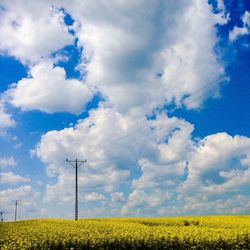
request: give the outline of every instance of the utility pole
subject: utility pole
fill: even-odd
[[[17,210],[18,202],[21,200],[13,200],[11,201],[15,202],[15,222],[17,219]]]
[[[1,222],[5,221],[4,220],[3,216],[4,212],[5,211],[1,211],[0,213],[1,217]]]
[[[75,220],[78,220],[78,167],[79,167],[88,160],[80,161],[76,159],[77,160],[68,160],[66,157],[66,162],[70,163],[75,169]]]

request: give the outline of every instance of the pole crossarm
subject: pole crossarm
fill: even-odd
[[[66,162],[70,163],[73,167],[76,167],[76,165],[72,164],[77,162],[78,163],[77,166],[79,167],[84,163],[88,161],[86,160],[82,160],[82,161],[75,159],[77,160],[70,160],[66,158]]]
[[[66,157],[66,162],[70,163],[75,169],[75,220],[78,220],[78,169],[81,165],[87,161],[88,160],[84,160],[80,161],[76,159],[77,160],[68,160]]]

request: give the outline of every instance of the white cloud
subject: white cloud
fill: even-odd
[[[193,126],[186,122],[180,121],[174,124],[175,129],[169,134],[162,134],[162,142],[158,144],[158,157],[146,159],[139,159],[139,165],[142,173],[140,177],[132,181],[132,186],[133,190],[130,194],[126,203],[122,208],[121,212],[126,215],[133,214],[133,211],[137,211],[138,215],[145,214],[155,213],[163,206],[167,206],[168,203],[173,194],[176,193],[176,189],[182,184],[187,164],[187,160],[193,152],[194,144],[190,137],[193,130]],[[141,199],[136,199],[138,193]]]
[[[82,112],[87,102],[91,99],[92,95],[91,90],[83,83],[75,79],[66,79],[66,74],[63,68],[59,67],[54,67],[50,61],[42,61],[30,69],[30,77],[24,78],[11,86],[11,88],[5,92],[5,96],[12,105],[20,108],[24,111],[31,110],[38,110],[50,113],[59,112],[70,112],[76,114],[78,114]]]
[[[124,193],[120,192],[114,192],[116,193],[111,193],[112,202],[117,202],[125,200],[124,199]]]
[[[8,189],[0,191],[0,198],[1,204],[5,204],[10,202],[12,198],[12,200],[17,200],[26,197],[30,194],[31,194],[31,186],[26,185],[13,189]]]
[[[123,215],[127,215],[140,216],[146,213],[146,215],[148,211],[153,211],[154,215],[161,205],[166,204],[167,200],[168,202],[171,197],[171,194],[167,191],[163,189],[153,189],[148,192],[142,191],[144,190],[135,189],[130,193],[126,203],[121,209],[121,214]]]
[[[57,183],[47,186],[47,191],[45,200],[52,201],[56,197],[68,197],[65,201],[72,199],[72,195],[74,182],[74,172],[70,165],[65,162],[65,157],[75,159],[77,156],[80,160],[87,158],[87,162],[79,169],[79,184],[82,188],[82,192],[107,192],[111,194],[127,182],[131,171],[133,172],[138,164],[139,157],[152,159],[162,157],[158,155],[161,149],[156,144],[162,142],[167,134],[173,133],[173,129],[179,126],[184,128],[186,123],[175,118],[169,118],[165,115],[158,115],[157,119],[149,121],[145,119],[135,126],[134,118],[128,116],[124,116],[112,109],[101,107],[98,109],[90,112],[90,116],[83,120],[79,121],[75,127],[67,128],[60,131],[51,131],[42,136],[41,140],[36,150],[36,154],[46,165],[46,171],[49,177],[57,176]],[[117,137],[111,137],[113,130],[120,131]],[[161,159],[156,161],[161,163],[165,159]],[[62,195],[57,195],[59,191]],[[168,161],[173,161],[173,158]],[[71,190],[69,192],[64,190]]]
[[[237,191],[243,186],[247,184],[247,180],[249,176],[250,163],[246,160],[250,158],[250,138],[239,136],[232,137],[225,133],[218,133],[206,137],[198,143],[197,147],[193,153],[189,160],[189,169],[187,181],[184,183],[183,188],[192,192],[198,188],[202,192],[209,194],[223,193],[231,191]]]
[[[64,46],[73,42],[73,37],[69,34],[67,26],[65,26],[63,19],[64,14],[60,11],[52,6],[51,1],[26,1],[16,0],[12,1],[2,0],[0,4],[1,8],[0,23],[0,35],[3,39],[0,42],[0,52],[14,56],[24,63],[36,62],[43,58],[48,57],[52,52],[64,47]]]
[[[6,112],[6,109],[4,104],[3,101],[0,100],[0,130],[5,128],[12,127],[16,125],[16,123],[10,114]]]
[[[229,198],[226,198],[222,197],[212,200],[210,200],[201,196],[195,197],[189,197],[185,198],[185,203],[183,207],[180,207],[179,212],[186,214],[211,214],[232,214],[249,213],[249,207],[250,203],[249,200],[249,196],[246,196],[238,194],[237,195],[233,195]]]
[[[224,1],[222,0],[217,0],[217,4],[218,10],[225,12],[225,8]]]
[[[249,29],[246,27],[242,27],[234,26],[233,30],[231,31],[230,31],[229,35],[229,39],[230,41],[234,41],[240,37],[241,36],[250,34],[249,33]]]
[[[86,194],[84,198],[86,201],[102,201],[106,200],[105,196],[104,195],[100,193],[92,192],[93,193]]]
[[[242,20],[244,25],[249,27],[250,25],[250,12],[249,11],[245,11],[242,17]]]
[[[14,204],[13,200],[19,200],[18,205],[18,209],[17,218],[18,220],[22,219],[26,219],[38,217],[41,213],[41,209],[37,205],[36,199],[38,194],[32,190],[31,186],[27,185],[23,186],[21,186],[17,188],[1,190],[0,193],[0,199],[1,209],[5,212],[4,215],[4,220],[13,220],[14,218]]]
[[[174,99],[178,102],[186,95],[220,78],[224,73],[223,67],[219,62],[214,50],[217,40],[215,24],[227,23],[228,17],[223,16],[225,9],[222,1],[218,1],[219,15],[213,14],[211,6],[205,1],[200,0],[163,2],[151,1],[122,2],[118,1],[101,2],[76,0],[72,2],[62,1],[55,1],[59,6],[63,5],[77,22],[74,26],[79,41],[78,46],[83,47],[82,64],[77,66],[87,75],[85,84],[77,80],[67,79],[63,68],[53,66],[51,61],[40,58],[47,57],[54,51],[73,41],[62,21],[64,15],[43,2],[36,4],[28,0],[27,7],[23,8],[21,1],[16,1],[13,5],[4,1],[7,10],[2,10],[5,20],[0,30],[0,34],[8,33],[6,41],[0,43],[1,49],[18,58],[24,63],[31,62],[30,75],[14,84],[5,94],[11,104],[25,111],[35,109],[50,113],[61,112],[81,113],[93,94],[88,86],[97,87],[108,100],[97,109],[90,111],[89,117],[79,121],[75,126],[57,131],[50,131],[43,135],[34,152],[46,166],[46,172],[51,181],[46,187],[44,200],[47,204],[64,203],[72,203],[74,196],[74,169],[65,162],[65,158],[89,160],[79,170],[79,190],[80,202],[99,200],[103,202],[114,201],[108,205],[112,214],[119,213],[141,215],[146,212],[150,214],[164,214],[167,207],[174,211],[192,211],[187,202],[196,201],[203,195],[203,212],[211,196],[221,193],[238,189],[247,184],[249,176],[249,138],[237,136],[233,138],[226,134],[217,134],[206,137],[198,142],[192,138],[193,125],[175,117],[171,118],[158,112],[155,120],[148,120],[144,117],[154,109]],[[189,108],[196,108],[201,105],[203,97],[191,103],[184,102]],[[105,208],[93,207],[87,214],[98,214],[104,212]],[[30,194],[31,188],[25,185],[25,193]],[[243,22],[248,26],[248,18],[243,18]],[[218,181],[209,176],[215,173]],[[14,13],[19,13],[13,24]],[[219,205],[223,201],[213,202]],[[198,195],[193,193],[199,189]],[[113,131],[118,131],[115,137]],[[32,16],[37,15],[37,19]]]
[[[35,151],[37,155],[46,165],[46,170],[49,177],[56,177],[56,182],[47,186],[45,200],[49,202],[73,202],[74,186],[74,169],[64,161],[66,157],[83,159],[87,158],[87,162],[79,170],[79,195],[89,200],[100,197],[105,193],[106,201],[112,201],[114,205],[110,206],[111,214],[134,215],[164,214],[164,207],[172,207],[173,211],[187,213],[192,210],[186,203],[190,196],[197,200],[203,197],[209,201],[216,201],[221,194],[232,192],[236,195],[242,188],[247,187],[249,177],[250,139],[243,136],[232,137],[224,132],[208,136],[202,139],[192,139],[193,126],[189,123],[174,117],[170,118],[162,113],[157,114],[155,120],[142,119],[136,126],[133,117],[121,114],[111,108],[101,106],[96,110],[91,111],[89,117],[79,121],[75,127],[67,128],[60,131],[50,131],[43,136]],[[125,194],[118,191],[123,189],[130,190]],[[118,131],[116,137],[112,131]],[[171,214],[170,210],[167,214]]]
[[[30,180],[29,178],[18,175],[12,172],[3,172],[1,173],[0,174],[0,183],[5,184],[14,184],[22,182],[29,182]]]
[[[134,109],[141,107],[149,113],[151,109],[175,98],[178,100],[210,82],[217,80],[223,73],[223,68],[218,61],[214,49],[217,41],[215,25],[217,21],[210,5],[203,0],[166,2],[152,1],[145,3],[145,1],[125,2],[109,1],[109,3],[102,2],[76,1],[70,4],[66,1],[57,3],[63,5],[79,25],[75,25],[80,47],[84,47],[83,60],[84,72],[87,72],[87,82],[97,87],[111,102],[118,111],[124,113],[130,112]],[[198,107],[202,101],[198,100],[188,107]],[[156,74],[163,74],[157,78]]]
[[[122,214],[129,215],[148,215],[152,214],[167,215],[190,214],[223,213],[240,213],[249,212],[249,208],[245,205],[241,207],[236,201],[240,199],[246,200],[248,198],[239,195],[243,189],[249,187],[250,167],[248,160],[250,156],[250,138],[239,136],[232,137],[225,133],[218,133],[204,138],[197,143],[184,137],[180,136],[183,140],[183,146],[180,141],[181,151],[177,150],[174,144],[179,142],[174,140],[172,145],[170,141],[165,145],[160,145],[165,147],[169,146],[172,150],[178,156],[178,160],[173,158],[174,163],[165,160],[165,164],[160,165],[155,162],[142,161],[140,165],[142,173],[139,178],[133,180],[132,185],[133,189],[121,210]],[[185,159],[188,163],[185,175],[184,173]],[[165,150],[165,156],[171,156],[171,153]],[[178,178],[178,168],[180,163],[181,170]],[[171,172],[167,169],[170,168]]]
[[[245,12],[242,17],[243,27],[234,26],[233,28],[229,33],[229,40],[233,42],[233,41],[237,40],[240,36],[247,35],[249,34],[250,24],[250,12],[246,11]]]
[[[8,156],[4,157],[0,157],[0,167],[2,168],[7,167],[11,167],[16,165],[17,163],[13,156],[7,157]]]
[[[139,206],[145,205],[146,197],[147,199],[146,193],[142,190],[135,190],[131,193],[130,194],[127,203],[122,208],[121,213],[124,214],[132,213],[136,213],[138,206],[141,207]]]
[[[36,4],[29,0],[25,9],[19,0],[10,5],[6,0],[2,3],[5,7],[2,11],[6,21],[2,27],[2,32],[17,38],[6,40],[2,47],[23,60],[32,60],[36,62],[62,46],[71,42],[72,38],[63,22],[63,14],[59,9],[63,6],[77,22],[73,23],[78,39],[78,46],[83,47],[82,64],[77,66],[84,69],[82,73],[87,73],[86,81],[88,85],[96,87],[110,102],[121,113],[150,112],[155,108],[175,99],[178,103],[182,98],[208,83],[219,79],[224,72],[223,67],[218,61],[214,49],[217,41],[215,24],[218,23],[215,17],[222,14],[213,15],[211,6],[203,0],[195,1],[164,2],[152,1],[147,3],[140,1],[133,3],[112,1],[108,3],[83,1],[76,0],[71,3],[64,1],[53,1],[53,9],[49,3],[40,2]],[[48,84],[54,79],[57,68],[50,70],[43,77],[48,83],[32,84],[43,79],[40,74],[38,79],[22,79],[11,92],[12,104],[25,110],[37,109],[47,112],[65,111],[79,113],[87,94],[79,94],[69,102],[62,102],[64,97],[70,97],[73,93],[66,95],[60,87],[63,94],[59,102],[58,95],[51,98],[54,84]],[[205,96],[190,103],[183,103],[190,108],[199,107]],[[20,42],[15,41],[18,37],[28,37]],[[39,64],[31,68],[31,75],[35,69],[39,68]],[[15,11],[19,14],[14,23],[13,19]],[[36,14],[38,17],[33,25],[33,18]],[[48,39],[48,33],[54,35]],[[111,6],[114,14],[110,15]],[[50,21],[52,25],[46,25]],[[39,29],[39,35],[35,34]],[[44,48],[40,44],[48,46]],[[44,95],[49,96],[48,100]],[[25,36],[26,32],[30,36]]]

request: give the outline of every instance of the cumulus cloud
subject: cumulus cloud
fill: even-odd
[[[215,213],[236,213],[249,211],[247,207],[242,208],[233,201],[235,196],[236,200],[240,197],[246,201],[247,196],[238,195],[243,189],[249,187],[250,163],[249,165],[250,139],[243,136],[238,136],[232,137],[225,133],[218,133],[204,138],[197,143],[189,139],[182,137],[184,144],[179,144],[182,148],[182,152],[178,152],[173,145],[168,142],[165,146],[171,148],[178,156],[181,169],[178,179],[178,161],[173,164],[167,162],[160,167],[153,163],[141,166],[142,174],[138,179],[133,180],[133,190],[129,195],[127,201],[121,209],[122,214],[132,215],[149,214],[166,214],[170,215],[179,214],[190,214],[194,213],[198,214]],[[171,172],[167,171],[165,175],[165,168],[172,168]],[[231,194],[232,198],[228,199],[224,194]],[[172,155],[165,151],[166,156]],[[185,159],[186,161],[186,172],[185,169]],[[186,145],[189,140],[189,146]]]
[[[214,17],[217,23],[221,25],[223,25],[227,24],[230,19],[230,14],[225,12],[227,11],[226,10],[225,5],[223,0],[217,0],[217,9],[218,13],[214,15]]]
[[[86,77],[87,84],[96,87],[120,113],[132,113],[139,112],[150,113],[153,109],[173,100],[177,103],[181,102],[184,96],[190,95],[193,91],[219,79],[224,73],[223,67],[217,59],[214,49],[217,41],[215,25],[219,16],[223,19],[224,10],[220,1],[221,14],[214,14],[211,6],[205,1],[192,1],[166,2],[152,1],[148,2],[140,1],[133,3],[112,1],[108,3],[83,1],[74,0],[70,5],[67,1],[53,1],[53,4],[41,2],[35,4],[29,0],[25,9],[19,0],[13,5],[4,0],[2,10],[5,22],[2,26],[2,33],[12,36],[1,47],[20,59],[37,61],[64,45],[71,43],[72,38],[63,22],[63,12],[59,10],[63,7],[76,20],[71,28],[75,30],[75,35],[78,40],[78,46],[83,48],[82,62],[78,67]],[[44,80],[49,84],[41,83],[38,88],[32,89],[31,85],[36,79],[22,79],[11,92],[12,104],[25,110],[37,109],[47,112],[64,111],[78,113],[83,105],[83,99],[89,96],[87,91],[78,91],[83,95],[78,94],[67,106],[68,102],[61,103],[57,98],[51,98],[52,86],[50,79],[55,80],[55,72],[58,68],[45,71]],[[190,103],[183,102],[188,108],[198,108],[204,99],[216,93],[210,93]],[[19,13],[20,19],[12,20],[15,12]],[[39,64],[31,68],[31,73],[42,66]],[[22,42],[16,42],[18,37],[22,37]],[[41,80],[42,76],[40,74],[37,81]],[[34,16],[38,17],[34,23]],[[44,96],[49,97],[49,102]],[[40,44],[48,46],[44,48]],[[32,86],[38,87],[38,83]],[[50,33],[52,37],[47,38]],[[47,93],[48,86],[51,87]],[[36,93],[31,93],[30,89]],[[39,34],[35,33],[39,30]]]
[[[14,184],[22,182],[29,182],[30,180],[29,178],[18,175],[12,172],[2,172],[4,173],[0,173],[0,183],[5,184]]]
[[[8,157],[8,156],[4,157],[0,157],[0,167],[2,168],[15,166],[17,163],[13,156]]]
[[[64,46],[73,42],[73,38],[68,31],[68,27],[64,23],[64,14],[53,6],[50,1],[26,1],[25,2],[19,0],[9,1],[3,0],[0,4],[0,35],[3,39],[0,42],[0,53],[7,53],[15,57],[25,63],[36,62],[45,57],[48,57],[52,52],[64,47]]]
[[[138,107],[143,107],[143,109],[149,111],[153,108],[173,99],[181,100],[184,95],[189,95],[193,91],[207,84],[220,78],[223,73],[223,67],[218,61],[214,49],[217,41],[215,25],[218,22],[212,12],[212,7],[205,1],[177,1],[173,2],[151,1],[137,1],[132,3],[112,1],[108,3],[101,2],[78,1],[76,0],[72,3],[60,2],[79,24],[74,26],[79,40],[78,45],[84,48],[82,63],[83,72],[88,74],[86,80],[98,88],[111,102],[118,111],[123,113],[130,112]],[[187,106],[195,107],[200,106],[202,99]]]
[[[249,29],[246,27],[242,27],[234,26],[233,30],[231,31],[230,31],[229,35],[229,39],[230,41],[234,41],[241,36],[246,35],[250,34],[249,33]]]
[[[41,209],[37,207],[36,200],[38,193],[34,192],[31,187],[32,186],[26,185],[17,188],[1,190],[0,193],[0,197],[1,209],[5,212],[4,215],[4,220],[13,220],[14,218],[14,204],[12,200],[19,200],[18,207],[18,212],[17,219],[24,219],[35,218],[33,217],[37,215],[37,216],[41,215]]]
[[[214,134],[198,140],[192,138],[193,125],[187,122],[174,117],[170,118],[165,113],[158,113],[154,119],[150,120],[144,118],[135,125],[134,119],[129,115],[123,115],[109,107],[102,106],[95,110],[91,111],[89,117],[79,121],[75,127],[66,128],[60,131],[50,131],[43,136],[35,151],[38,157],[45,163],[48,176],[57,178],[57,182],[47,185],[45,200],[49,202],[73,202],[74,182],[74,172],[71,166],[64,166],[65,157],[87,159],[87,163],[79,170],[80,197],[85,197],[85,201],[104,199],[113,203],[108,205],[115,214],[136,216],[158,214],[187,213],[195,209],[187,206],[188,197],[199,200],[202,196],[204,201],[223,202],[218,200],[222,194],[231,193],[237,194],[241,189],[248,186],[250,164],[250,139],[243,136],[231,136],[225,133]],[[125,194],[119,191],[125,187],[129,191]],[[119,131],[115,136],[112,130]],[[173,210],[166,212],[167,207]],[[201,213],[207,210],[200,208]]]
[[[217,6],[218,10],[225,12],[225,8],[224,1],[222,0],[217,0]]]
[[[123,185],[129,181],[129,176],[138,166],[138,160],[142,157],[146,159],[159,158],[159,162],[164,161],[163,156],[160,155],[160,148],[157,144],[162,142],[167,134],[171,135],[176,127],[185,127],[186,122],[173,118],[169,118],[165,115],[159,115],[156,120],[147,120],[145,117],[140,124],[135,125],[134,119],[129,116],[124,116],[110,108],[101,107],[98,109],[90,112],[90,116],[83,120],[79,121],[75,127],[67,128],[60,131],[51,131],[44,135],[41,140],[35,151],[37,155],[46,165],[46,169],[48,176],[53,176],[57,177],[57,184],[47,186],[47,191],[46,198],[51,197],[47,200],[53,200],[54,197],[73,197],[62,190],[73,190],[74,178],[74,174],[71,166],[65,167],[65,157],[72,158],[78,157],[83,158],[87,157],[87,163],[79,171],[79,184],[87,194],[93,192],[107,192],[109,198],[112,193],[112,199],[122,199],[122,194],[113,194]],[[111,137],[113,129],[120,131],[117,137]],[[56,195],[60,191],[65,195]],[[173,157],[168,161],[173,161]],[[173,169],[172,172],[177,172]],[[69,188],[63,188],[64,186]]]
[[[156,213],[161,210],[159,208],[167,206],[170,199],[174,198],[173,194],[176,194],[176,189],[183,183],[187,166],[187,162],[195,147],[195,145],[191,138],[191,134],[193,130],[193,126],[187,122],[179,121],[179,125],[175,124],[175,128],[171,134],[161,134],[162,140],[157,146],[158,152],[158,157],[145,159],[144,157],[138,161],[141,172],[140,177],[132,181],[132,185],[133,191],[129,194],[127,202],[121,209],[121,213],[127,215],[131,214],[134,215]],[[141,199],[136,199],[138,195]],[[136,210],[137,212],[133,214]]]
[[[114,192],[116,193],[111,193],[112,202],[123,201],[124,199],[124,193],[120,192]]]
[[[143,126],[135,127],[129,116],[124,116],[109,108],[102,107],[90,113],[90,117],[81,121],[73,128],[66,128],[61,131],[51,131],[44,135],[36,150],[38,156],[46,165],[48,176],[57,176],[57,183],[48,186],[46,196],[51,198],[47,201],[54,201],[58,197],[65,202],[73,201],[72,193],[74,189],[74,175],[73,171],[62,166],[63,159],[61,155],[70,157],[79,156],[88,156],[87,165],[80,170],[79,181],[81,195],[87,201],[106,199],[114,202],[121,209],[117,213],[124,215],[159,214],[164,213],[164,208],[174,203],[184,213],[193,210],[185,205],[189,197],[209,199],[228,192],[235,192],[246,185],[249,177],[249,138],[241,136],[232,137],[225,133],[221,133],[205,137],[197,142],[192,137],[193,126],[187,122],[173,118],[169,118],[164,114],[159,114],[155,120],[143,120]],[[105,138],[109,138],[111,126],[120,132],[117,138],[110,138],[109,143],[105,142]],[[124,185],[131,190],[126,196],[117,191]],[[138,171],[140,176],[132,175]],[[217,177],[223,178],[217,181]]]
[[[249,27],[250,25],[250,12],[249,11],[245,11],[245,12],[242,17],[242,21],[244,25]]]
[[[6,21],[0,30],[4,35],[8,30],[7,42],[0,43],[1,50],[17,57],[24,63],[31,62],[29,76],[12,85],[5,95],[9,103],[25,111],[34,109],[50,113],[61,112],[81,113],[93,94],[88,86],[96,87],[107,100],[96,109],[89,111],[89,116],[83,120],[79,120],[75,126],[56,131],[50,131],[43,135],[34,152],[46,167],[46,174],[52,180],[46,186],[44,201],[48,204],[73,203],[74,183],[74,169],[64,161],[66,157],[70,159],[88,160],[79,170],[79,192],[81,204],[89,215],[104,213],[128,215],[187,213],[196,208],[202,212],[210,201],[221,209],[228,201],[217,198],[220,193],[233,192],[247,185],[249,177],[249,138],[238,136],[232,137],[224,132],[199,139],[192,138],[193,125],[175,117],[170,118],[164,113],[156,112],[154,118],[146,118],[145,114],[151,114],[152,110],[172,101],[179,105],[185,105],[189,108],[198,108],[207,96],[213,96],[214,92],[190,102],[185,102],[185,97],[212,82],[217,88],[224,73],[223,65],[219,62],[214,49],[217,40],[215,24],[225,24],[228,20],[223,2],[218,0],[219,14],[214,14],[211,5],[201,0],[183,1],[138,1],[134,2],[110,1],[75,1],[70,2],[66,1],[54,1],[56,8],[42,2],[36,5],[29,0],[27,9],[30,13],[24,13],[19,1],[13,6],[4,1],[5,8],[1,9]],[[72,79],[66,79],[64,68],[55,66],[47,59],[40,59],[49,55],[54,51],[72,42],[72,38],[63,22],[63,15],[59,7],[64,7],[76,21],[73,26],[79,47],[84,49],[79,67],[86,83]],[[89,210],[86,203],[93,201],[105,202],[106,208],[94,207]],[[20,9],[20,18],[13,23],[13,13]],[[249,25],[247,15],[242,19],[245,25]],[[29,186],[24,186],[27,194],[31,192]],[[246,198],[235,196],[235,202]],[[32,24],[33,15],[40,16]],[[203,203],[199,208],[197,203],[201,198]],[[28,38],[19,42],[21,35]],[[53,36],[48,38],[48,30]],[[232,210],[235,203],[230,203]],[[42,14],[38,15],[36,7]],[[42,32],[36,34],[40,27]]]
[[[50,113],[59,112],[70,112],[76,114],[82,113],[86,103],[92,98],[92,92],[85,84],[75,79],[66,79],[66,74],[64,69],[58,66],[54,67],[51,61],[42,61],[31,68],[29,72],[30,76],[28,78],[24,78],[11,86],[9,90],[5,92],[5,96],[12,105],[20,108],[24,111],[31,110],[38,110]]]
[[[246,10],[242,17],[242,21],[243,25],[242,27],[234,26],[232,30],[229,33],[229,40],[233,42],[233,41],[237,40],[240,36],[247,35],[249,34],[250,24],[250,12]]]
[[[30,194],[31,194],[31,186],[26,185],[13,189],[8,189],[1,191],[0,200],[1,200],[1,204],[5,204],[10,202],[10,197],[14,200],[20,199],[26,197]]]
[[[183,206],[181,208],[179,212],[183,214],[202,214],[200,215],[209,214],[232,214],[249,213],[249,207],[250,203],[249,200],[249,196],[248,196],[237,194],[238,195],[233,195],[229,197],[231,198],[220,197],[217,199],[212,200],[202,196],[188,197],[184,198],[185,202]]]
[[[233,137],[225,133],[220,133],[208,136],[201,140],[198,145],[189,161],[189,174],[188,179],[184,184],[184,188],[195,190],[196,187],[207,192],[216,193],[216,192],[221,193],[234,190],[242,185],[246,184],[246,178],[248,178],[250,165],[246,160],[250,158],[250,139],[243,136],[237,136]]]
[[[84,198],[84,200],[89,201],[102,201],[106,200],[105,196],[104,195],[100,193],[92,192],[93,193],[86,194]]]
[[[0,100],[0,130],[3,129],[10,127],[12,127],[16,125],[16,123],[12,117],[12,115],[8,113],[7,113],[4,102]]]

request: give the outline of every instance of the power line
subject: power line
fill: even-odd
[[[120,131],[112,136],[109,140],[103,140],[100,142],[92,146],[89,147],[93,149],[100,147],[100,146],[104,147],[109,144],[113,142],[116,142],[129,137],[133,136],[133,141],[137,140],[141,137],[140,133],[139,136],[135,136],[130,133],[131,129],[135,128],[135,132],[139,129],[143,130],[148,128],[150,127],[144,124],[144,122],[148,120],[145,116],[144,118],[135,123],[129,127],[127,129],[127,134],[123,135],[124,131]],[[195,91],[190,95],[184,99],[180,100],[176,103],[176,108],[177,110],[178,104],[183,104],[183,101],[186,100],[185,105],[188,105],[200,99],[209,94],[213,91],[219,89],[219,86],[215,86],[213,85],[217,85],[219,81],[226,80],[225,76],[223,79],[218,79],[215,81],[209,83],[200,88]],[[77,221],[78,215],[78,207],[77,180],[77,166],[76,168],[76,198],[75,213],[75,217]],[[168,124],[168,126],[172,126],[180,122],[179,120],[178,120]],[[73,161],[70,161],[66,160],[71,163],[71,164],[71,165],[75,167],[76,166],[72,164],[73,163],[77,164],[77,159]],[[143,136],[145,136],[151,133],[151,131],[150,130],[143,134]],[[163,128],[158,129],[158,132],[165,128],[166,127],[161,127]],[[111,149],[105,148],[105,151],[111,151]],[[127,142],[120,144],[120,146],[125,144]],[[81,160],[81,164],[83,163]],[[127,148],[124,149],[128,150]],[[208,88],[211,87],[213,88]]]
[[[136,128],[135,133],[139,128],[140,130],[138,134],[139,135],[129,133],[106,142],[105,145],[107,145],[111,143],[111,141],[113,145],[116,145],[117,142],[122,140],[124,141],[118,144],[116,150],[121,147],[128,144],[127,140],[131,138],[132,143],[152,133],[151,129],[150,124],[146,123],[148,124],[143,123],[145,124],[142,124],[138,127]],[[186,102],[186,105],[188,105],[202,98],[207,95],[211,94],[211,92],[213,92],[219,89],[218,85],[217,87],[213,87],[213,88],[208,90],[203,93],[200,93],[199,96]],[[167,124],[168,127],[172,127],[176,124],[180,123],[179,119],[174,121]],[[104,145],[105,151],[105,153],[109,153],[113,154],[114,152],[114,150],[105,146]],[[166,128],[165,126],[158,129],[157,128],[157,132],[161,132],[162,130],[166,130]],[[131,153],[131,151],[129,151],[128,147],[124,147],[123,149],[127,151],[129,153]],[[140,133],[145,130],[145,129],[149,130],[142,134]],[[137,148],[132,149],[136,151],[137,151]],[[125,138],[126,140],[125,142],[124,140]],[[144,120],[147,121],[149,120]]]
[[[219,90],[219,87],[217,86],[210,89],[208,90],[203,93],[200,93],[196,98],[192,99],[184,104],[188,105],[198,100],[203,98],[204,96],[208,95],[217,90]],[[132,141],[134,142],[141,138],[142,137],[141,134],[138,134],[138,136],[132,135],[130,134],[128,133],[123,136],[112,141],[115,142],[119,141],[123,139],[128,139],[132,136]],[[141,128],[140,132],[143,130],[148,129],[150,130],[143,134],[144,137],[151,134],[151,130],[149,129],[150,127],[144,124],[143,124],[137,129]],[[176,121],[174,121],[168,124],[168,127],[173,126],[176,124],[180,123],[180,121],[178,120]],[[157,130],[159,132],[167,128],[163,127]],[[106,153],[107,151],[112,152],[111,149],[105,148]],[[119,145],[120,146],[122,146],[126,144],[126,142],[124,142]],[[129,151],[127,147],[125,147],[125,151],[126,149],[129,153]],[[106,144],[110,143],[110,141],[106,143]]]
[[[204,98],[204,96],[209,95],[214,92],[215,92],[221,88],[219,86],[215,86],[201,93],[193,98],[192,97],[192,96],[187,97],[187,98],[191,99],[184,104],[187,105],[188,105],[200,99]],[[123,136],[119,138],[118,137],[116,141],[118,141],[125,138],[129,138],[132,137],[132,142],[134,142],[142,137],[140,133],[138,136],[130,135],[132,134],[127,134]],[[168,126],[172,126],[179,123],[180,121],[178,120],[168,124]],[[144,138],[147,135],[151,134],[151,132],[150,130],[143,134]],[[144,124],[144,125],[142,126],[142,130],[150,128]],[[167,128],[163,127],[157,130],[159,132]],[[111,152],[111,149],[106,148],[105,151],[107,151]],[[126,142],[123,143],[118,146],[122,146],[126,144]],[[127,147],[125,147],[125,151],[126,150],[129,152]],[[247,93],[243,93],[241,94],[245,94]],[[237,93],[232,93],[235,94]],[[176,107],[175,109],[177,109]]]
[[[190,100],[191,101],[186,102],[186,105],[188,105],[198,100],[203,98],[203,97],[212,93],[220,89],[219,88],[217,85],[216,87],[212,87],[214,88],[207,90],[209,91],[205,91],[205,92],[200,94],[199,96],[195,98]],[[180,120],[177,120],[172,123],[168,124],[168,126],[172,126],[180,122],[178,121]],[[140,135],[138,136],[133,136],[133,142],[139,139],[140,139]],[[151,132],[152,131],[148,131],[144,136],[150,134]],[[159,129],[158,132],[166,128],[164,127],[163,127]],[[124,137],[129,137],[129,135],[125,135]],[[124,143],[120,145],[125,145],[125,143]],[[149,128],[145,126],[144,128]]]
[[[75,220],[78,220],[78,169],[81,165],[87,161],[87,160],[80,161],[76,159],[77,160],[70,160],[66,159],[66,162],[70,163],[75,169]],[[73,164],[74,163],[76,164]]]
[[[205,96],[219,89],[219,87],[213,87],[213,88],[208,90],[203,93],[199,93],[201,94],[197,97],[186,102],[185,104],[188,105],[198,100],[203,98]],[[130,134],[128,133],[124,135],[119,137],[119,138],[111,140],[111,142],[116,142],[122,139],[128,138],[133,135]],[[144,125],[146,124],[141,124],[136,130],[140,129],[143,130],[148,128],[149,127]],[[172,126],[176,123],[179,123],[179,120],[178,120],[171,123],[167,125]],[[138,139],[138,136],[133,136],[133,142]],[[110,143],[110,141],[108,141],[103,145],[106,145]],[[143,135],[151,134],[150,133],[150,131]],[[164,129],[166,128],[162,128],[160,130]],[[121,144],[123,145],[126,143]],[[141,136],[140,134],[139,137]],[[145,119],[144,121],[146,121]]]
[[[218,79],[207,84],[191,93],[189,96],[193,95],[201,91],[202,90],[203,90],[211,86],[219,83],[219,82],[228,80],[228,77],[223,77],[222,79]]]
[[[173,111],[177,109],[178,105],[182,105],[184,103],[186,105],[190,104],[199,99],[205,96],[211,92],[211,90],[205,92],[205,94],[201,92],[200,94],[199,92],[208,88],[219,83],[220,81],[224,81],[228,79],[225,77],[221,78],[223,79],[218,79],[207,84],[191,93],[190,95],[183,99],[182,99],[175,103],[176,107],[172,110],[170,111]],[[116,141],[116,137],[119,141],[120,138],[127,137],[128,135],[129,134],[123,135],[124,131],[119,131],[118,133],[111,135],[111,137],[106,136],[107,139],[105,139],[98,143],[92,146],[92,148],[97,148],[101,146],[106,146],[104,145],[108,144],[113,141]],[[143,122],[147,120],[146,116],[142,118],[135,123],[129,127],[128,126],[127,130],[131,130],[133,128],[137,129],[136,130],[144,126]],[[191,101],[185,102],[183,101],[188,99],[191,99]],[[195,95],[199,96],[194,99],[193,100],[191,98],[197,96]],[[220,87],[216,86],[214,87],[220,89],[218,88]]]

